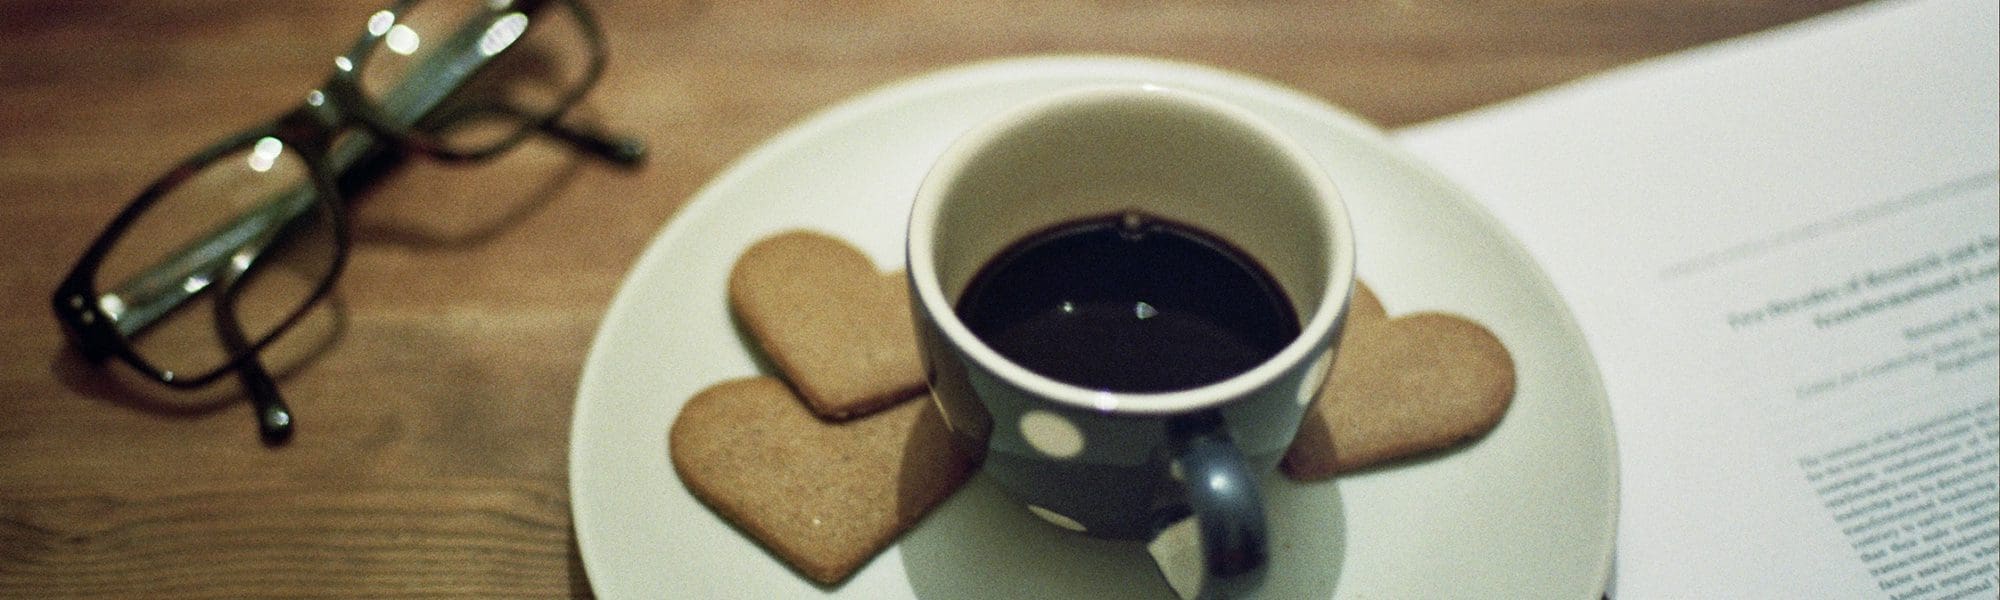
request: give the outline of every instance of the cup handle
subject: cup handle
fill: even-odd
[[[1178,420],[1171,427],[1173,468],[1191,513],[1186,518],[1160,525],[1149,548],[1176,592],[1183,598],[1249,598],[1262,583],[1268,561],[1268,539],[1262,497],[1241,452],[1230,439],[1220,417],[1212,413]]]

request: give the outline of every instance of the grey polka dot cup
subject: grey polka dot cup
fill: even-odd
[[[1013,108],[967,132],[945,151],[919,188],[909,225],[907,255],[914,318],[933,395],[956,439],[983,457],[983,471],[1037,517],[1085,535],[1146,541],[1170,585],[1184,597],[1234,597],[1253,593],[1263,578],[1269,552],[1258,478],[1275,467],[1330,366],[1354,283],[1353,231],[1338,193],[1315,160],[1276,129],[1240,107],[1190,92],[1149,85],[1116,85],[1070,90]]]

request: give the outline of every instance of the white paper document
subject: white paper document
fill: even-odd
[[[2000,590],[2000,290],[2000,29],[1993,0],[1876,3],[1637,65],[1474,112],[1397,132],[1397,140],[1479,198],[1541,262],[1576,313],[1606,381],[1620,443],[1621,509],[1612,596],[1628,598],[1995,598]]]

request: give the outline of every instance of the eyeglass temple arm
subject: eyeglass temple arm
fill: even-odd
[[[457,107],[439,116],[448,122],[455,119],[468,119],[479,113],[495,114],[527,124],[534,131],[569,146],[576,151],[624,167],[632,167],[642,163],[648,150],[643,142],[634,138],[608,133],[588,125],[563,123],[559,121],[533,121],[534,116],[517,107],[502,103],[488,103],[477,105]]]
[[[567,125],[557,122],[549,122],[536,130],[566,144],[579,151],[624,167],[633,167],[643,163],[648,151],[644,142],[635,138],[607,133],[590,127],[578,125]]]
[[[276,384],[247,339],[233,307],[235,300],[233,290],[225,290],[214,305],[216,332],[231,355],[240,357],[233,370],[252,402],[261,440],[268,446],[282,445],[291,438],[293,430],[293,420],[290,410]],[[274,241],[270,235],[260,240],[250,240],[253,245],[265,246]],[[236,274],[240,277],[256,276],[248,271]]]
[[[274,378],[269,374],[255,354],[250,354],[238,364],[235,370],[238,379],[250,397],[257,421],[260,437],[265,444],[273,446],[284,444],[291,437],[293,421],[289,408],[277,387]]]

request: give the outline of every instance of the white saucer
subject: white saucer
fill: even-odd
[[[722,173],[686,205],[643,254],[609,307],[584,368],[573,418],[569,467],[574,524],[591,587],[599,597],[794,598],[1163,598],[1172,595],[1138,546],[1080,538],[1041,523],[1004,499],[990,482],[978,478],[838,588],[820,588],[795,573],[691,497],[667,461],[665,434],[684,400],[715,382],[759,372],[746,341],[733,326],[725,301],[725,279],[740,251],[766,235],[788,228],[807,227],[849,240],[886,268],[900,267],[906,214],[921,178],[942,148],[971,125],[1026,99],[1072,86],[1108,82],[1148,82],[1202,91],[1258,112],[1316,154],[1342,191],[1355,222],[1360,273],[1394,314],[1433,309],[1458,312],[1490,327],[1510,350],[1517,365],[1517,396],[1499,427],[1471,447],[1305,486],[1267,478],[1275,540],[1269,598],[1597,598],[1609,575],[1617,502],[1615,444],[1603,387],[1580,332],[1545,276],[1515,241],[1462,192],[1388,142],[1376,129],[1346,112],[1263,80],[1182,63],[1095,56],[1011,59],[961,67],[894,84],[823,112],[768,141]]]

